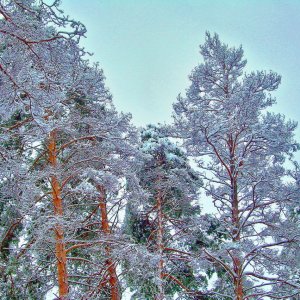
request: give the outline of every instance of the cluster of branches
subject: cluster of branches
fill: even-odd
[[[59,1],[49,2],[30,0],[0,0],[0,252],[0,299],[44,299],[52,295],[58,299],[105,299],[120,300],[123,294],[131,294],[131,299],[233,299],[237,300],[264,299],[294,299],[299,293],[298,255],[299,239],[299,168],[295,161],[293,170],[287,170],[285,160],[290,159],[299,148],[292,135],[297,123],[285,120],[284,116],[265,111],[276,101],[269,93],[276,90],[280,82],[280,76],[275,73],[258,72],[246,74],[242,48],[231,48],[221,43],[217,35],[206,34],[205,44],[200,47],[204,62],[195,68],[190,76],[191,84],[184,98],[179,96],[174,106],[174,123],[170,126],[150,125],[139,131],[130,124],[130,115],[116,112],[109,91],[105,86],[103,73],[99,66],[90,64],[85,50],[78,45],[86,30],[84,25],[65,16],[59,7]],[[214,205],[216,214],[201,214],[199,198],[207,205]]]

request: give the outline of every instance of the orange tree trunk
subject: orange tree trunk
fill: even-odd
[[[240,242],[240,234],[239,205],[237,187],[237,180],[235,172],[236,172],[234,165],[234,151],[231,147],[231,159],[230,163],[231,181],[231,185],[232,219],[233,230],[232,234],[233,238],[233,242]],[[243,300],[244,296],[243,291],[242,266],[239,257],[233,253],[233,268],[235,276],[233,281],[235,293],[235,300]]]
[[[237,300],[243,300],[243,291],[242,270],[242,266],[239,257],[235,255],[233,255],[233,267],[235,276],[234,280],[235,298]],[[234,185],[235,194],[233,204],[233,213],[232,211],[233,217],[234,230],[233,232],[234,236],[233,241],[235,242],[239,242],[240,240],[240,235],[237,229],[238,227],[239,229],[239,219],[238,200],[236,194],[236,182]]]
[[[158,223],[157,234],[157,243],[158,253],[160,258],[158,263],[159,283],[158,289],[159,293],[158,292],[157,300],[163,300],[164,298],[163,280],[164,276],[163,269],[164,265],[163,256],[164,247],[163,242],[163,222],[162,201],[162,193],[159,189],[156,200],[157,202],[157,219]]]
[[[111,257],[111,249],[109,245],[105,245],[105,250],[107,258],[105,262],[107,270],[109,276],[109,280],[111,296],[111,300],[118,300],[120,299],[118,287],[118,280],[117,276],[115,263],[113,261]],[[103,234],[108,235],[111,233],[108,218],[106,200],[106,195],[104,186],[98,185],[97,188],[100,193],[99,201],[99,205],[101,216],[101,230],[105,233]]]
[[[236,278],[234,279],[235,295],[235,299],[238,300],[243,300],[243,283],[240,274],[241,268],[241,264],[238,258],[234,258],[234,269],[236,274],[238,274]]]
[[[65,246],[64,237],[64,232],[62,227],[60,224],[56,224],[54,228],[55,236],[55,249],[57,265],[58,285],[59,291],[59,295],[60,299],[64,299],[68,294],[68,285],[67,262]],[[52,174],[51,178],[52,198],[54,208],[54,212],[55,216],[59,217],[63,216],[63,207],[61,195],[61,188],[56,176]],[[48,148],[49,162],[53,169],[55,169],[57,162],[56,139],[56,133],[54,129],[50,134]]]

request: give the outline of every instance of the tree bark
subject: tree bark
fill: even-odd
[[[239,209],[237,193],[237,183],[235,178],[233,181],[232,192],[233,192],[232,213],[232,219],[234,228],[233,231],[233,242],[239,242],[240,240],[239,225],[240,225],[239,218]],[[233,257],[233,266],[235,275],[234,282],[235,294],[236,300],[243,300],[243,292],[242,271],[242,266],[239,257],[234,254]]]
[[[163,300],[164,298],[164,293],[163,282],[164,274],[163,270],[164,266],[163,253],[164,248],[163,241],[163,223],[162,202],[162,193],[159,189],[157,196],[157,220],[158,224],[157,233],[157,245],[159,257],[158,268],[159,281],[158,290],[157,300]]]
[[[67,262],[65,245],[64,238],[64,231],[62,225],[58,223],[59,224],[55,224],[54,230],[55,234],[55,249],[57,265],[58,285],[59,291],[59,295],[60,299],[64,299],[68,294],[69,289],[68,285]],[[61,195],[61,188],[56,176],[57,175],[51,175],[52,199],[54,208],[54,212],[55,216],[59,218],[63,216],[63,205]],[[48,148],[49,162],[54,171],[57,164],[56,136],[56,132],[54,129],[50,134]]]
[[[232,238],[233,242],[240,242],[240,235],[239,206],[237,186],[237,171],[235,163],[235,149],[233,143],[232,136],[229,141],[230,149],[230,163],[231,187],[232,223],[233,227],[232,234]],[[241,261],[237,255],[233,252],[233,268],[235,276],[233,281],[235,293],[235,300],[243,300],[244,297],[243,292],[242,269]]]
[[[118,287],[118,279],[116,270],[116,266],[114,262],[111,257],[111,249],[109,245],[105,245],[105,250],[107,258],[105,262],[105,263],[109,277],[111,300],[120,300],[120,297]],[[101,229],[105,235],[107,235],[111,234],[108,217],[107,211],[106,198],[105,188],[103,186],[99,185],[96,187],[100,194],[99,201],[99,207],[101,215]]]

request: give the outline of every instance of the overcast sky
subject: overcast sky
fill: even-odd
[[[274,109],[292,119],[300,122],[300,0],[175,0],[62,0],[62,7],[66,13],[85,24],[88,30],[87,37],[81,44],[94,54],[92,60],[100,63],[106,77],[106,83],[114,97],[114,102],[118,110],[132,113],[134,124],[138,126],[159,122],[171,122],[172,105],[179,93],[184,93],[189,84],[188,76],[193,68],[202,61],[198,46],[204,42],[205,31],[215,32],[219,34],[221,40],[231,46],[243,45],[245,57],[248,61],[247,71],[258,70],[273,70],[282,75],[282,83],[276,94],[278,103]],[[211,204],[202,203],[205,212],[214,211]],[[297,138],[300,142],[300,128],[297,128]],[[299,153],[296,158],[300,159]]]
[[[300,68],[300,0],[247,0],[226,0],[151,0],[62,0],[62,7],[66,13],[85,24],[88,30],[87,37],[82,44],[90,51],[94,53],[92,60],[99,62],[106,76],[106,82],[114,97],[114,102],[118,110],[132,113],[134,124],[139,126],[151,123],[171,121],[172,105],[179,92],[183,93],[189,85],[188,75],[195,66],[202,61],[198,45],[204,42],[205,31],[217,32],[222,40],[232,46],[243,45],[245,56],[248,61],[247,70],[273,70],[282,75],[282,84],[276,93],[278,102],[276,110],[295,120],[300,121],[300,82],[299,78]],[[300,141],[300,128],[296,133]]]

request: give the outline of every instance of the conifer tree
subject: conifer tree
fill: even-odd
[[[59,1],[7,0],[0,3],[0,272],[0,299],[42,299],[50,292],[57,294],[57,299],[79,299],[120,300],[124,291],[129,287],[134,293],[131,299],[172,299],[176,294],[181,299],[232,299],[239,300],[262,299],[295,299],[299,294],[298,254],[299,250],[299,167],[295,162],[295,171],[287,170],[285,163],[299,147],[293,136],[296,123],[268,111],[275,101],[271,94],[279,86],[280,76],[273,72],[245,72],[246,63],[242,48],[231,48],[220,41],[218,36],[207,33],[205,43],[199,48],[205,62],[195,68],[190,76],[191,84],[184,97],[180,96],[174,106],[175,127],[171,135],[183,140],[186,153],[169,137],[165,127],[149,125],[141,131],[141,140],[139,145],[136,129],[130,124],[131,116],[116,111],[102,71],[97,64],[91,66],[84,49],[78,45],[86,30],[84,25],[64,15],[59,6]],[[206,203],[211,200],[217,212],[216,217],[212,215],[200,215],[199,190],[206,191]],[[200,169],[197,173],[190,165],[190,157],[194,157]],[[207,290],[207,283],[214,273],[217,277],[211,290]]]
[[[189,218],[200,213],[197,203],[197,192],[201,184],[198,174],[191,168],[185,155],[164,133],[164,129],[159,126],[148,125],[141,133],[141,151],[147,155],[139,175],[141,185],[147,194],[147,198],[142,202],[133,206],[134,203],[129,203],[127,207],[126,228],[136,243],[146,246],[148,252],[152,262],[151,269],[147,271],[147,276],[143,277],[144,274],[138,275],[134,268],[128,277],[133,289],[136,293],[134,299],[168,299],[176,292],[183,291],[187,293],[192,293],[195,286],[193,271],[189,263],[189,255],[186,251],[185,243],[187,236]]]
[[[130,165],[133,149],[129,144],[134,138],[134,132],[129,127],[129,115],[118,115],[111,102],[111,98],[105,86],[102,72],[97,65],[90,67],[88,61],[83,58],[84,52],[77,44],[79,39],[85,32],[84,26],[61,15],[57,1],[50,5],[41,1],[38,5],[34,0],[27,3],[8,1],[1,9],[3,27],[0,32],[3,49],[1,55],[1,117],[1,139],[6,140],[15,135],[22,140],[23,152],[27,154],[27,160],[13,152],[1,152],[1,157],[7,171],[2,173],[1,180],[13,178],[11,185],[5,184],[3,194],[18,180],[18,189],[15,188],[12,197],[21,204],[18,208],[24,229],[19,234],[19,246],[9,250],[12,257],[20,262],[22,273],[26,262],[31,261],[32,269],[31,273],[34,280],[43,279],[34,297],[40,298],[50,289],[57,284],[59,297],[64,298],[80,295],[78,288],[70,289],[70,283],[76,286],[78,282],[72,282],[74,274],[68,274],[68,255],[72,255],[74,250],[94,246],[94,251],[101,249],[100,245],[107,243],[97,239],[87,241],[82,239],[82,231],[87,230],[85,217],[92,212],[87,209],[94,207],[94,203],[85,209],[79,210],[90,195],[85,191],[77,190],[76,186],[89,178],[88,170],[91,166],[99,172],[106,172],[104,165],[113,167],[113,173],[127,159]],[[20,287],[22,297],[29,297],[26,280],[19,280],[13,285]],[[8,126],[7,121],[14,112],[21,114],[22,120],[16,120]],[[76,269],[83,272],[87,267],[72,263],[69,270]],[[68,32],[59,27],[55,30],[51,25],[64,27],[71,25],[75,32]],[[112,159],[116,165],[117,157],[119,166],[106,162]],[[131,172],[125,167],[122,176]],[[98,198],[99,207],[99,191],[94,193]],[[108,261],[106,252],[103,261]]]
[[[299,211],[300,175],[299,165],[295,160],[293,163],[293,169],[287,173],[287,179],[284,187],[290,196],[290,201],[286,203],[285,212],[286,217],[282,227],[285,231],[289,232],[289,236],[296,236],[295,242],[288,244],[280,254],[278,262],[282,262],[276,266],[279,277],[283,279],[287,284],[279,286],[274,286],[273,291],[275,293],[289,297],[288,299],[296,300],[299,296],[300,292],[299,261],[299,230],[300,226]]]
[[[269,92],[276,90],[280,82],[280,76],[273,72],[257,72],[245,73],[246,61],[243,57],[243,48],[231,48],[220,41],[218,36],[207,33],[205,43],[199,48],[204,62],[196,67],[190,75],[191,85],[188,89],[185,97],[179,96],[174,106],[174,117],[176,129],[184,140],[189,155],[196,157],[199,166],[202,170],[206,193],[212,200],[224,228],[228,229],[231,242],[226,242],[216,252],[202,247],[205,259],[222,268],[231,281],[230,285],[218,291],[221,299],[260,299],[265,296],[272,297],[271,287],[286,283],[272,267],[277,264],[279,249],[293,241],[295,236],[281,230],[284,218],[282,206],[290,198],[283,188],[283,180],[285,173],[283,165],[286,157],[290,157],[299,147],[292,136],[297,123],[290,121],[286,121],[283,115],[269,112],[265,110],[276,102]],[[280,293],[272,296],[281,297]]]
[[[73,261],[71,268],[77,286],[75,296],[91,297],[95,299],[105,299],[109,298],[115,300],[120,299],[122,290],[117,273],[117,264],[121,257],[120,252],[127,242],[120,234],[120,215],[126,202],[132,199],[138,187],[135,177],[135,171],[137,167],[137,160],[140,155],[135,148],[136,140],[135,130],[130,124],[130,116],[116,112],[111,102],[107,100],[105,104],[98,102],[93,99],[80,97],[80,106],[74,109],[74,119],[78,119],[77,114],[81,113],[81,120],[76,122],[80,136],[94,136],[95,140],[85,148],[80,142],[73,145],[73,149],[67,156],[73,155],[68,164],[77,166],[66,168],[72,171],[68,177],[72,176],[69,182],[68,192],[73,209],[72,214],[77,223],[72,226],[73,230],[72,238],[68,250],[69,260]]]

